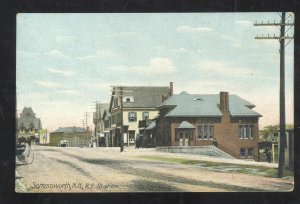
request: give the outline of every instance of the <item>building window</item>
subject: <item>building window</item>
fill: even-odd
[[[245,157],[246,155],[246,150],[243,148],[241,148],[240,151],[240,155],[241,157]]]
[[[247,155],[249,157],[253,157],[253,148],[248,148]]]
[[[131,122],[136,122],[137,121],[136,112],[129,112],[128,115],[128,121]]]
[[[118,98],[114,98],[114,106],[115,108],[118,107]]]
[[[204,140],[207,140],[208,138],[208,127],[205,125],[204,124],[203,135]]]
[[[249,125],[249,133],[250,139],[251,139],[255,138],[253,136],[253,125]]]
[[[127,97],[123,98],[123,102],[128,103],[133,103],[134,102],[134,98],[131,96],[125,96]]]
[[[198,126],[198,140],[206,140],[210,139],[208,140],[213,140],[214,134],[214,129],[213,125],[200,125],[202,126]]]
[[[198,140],[202,140],[203,138],[203,133],[202,126],[198,126]]]
[[[209,125],[208,128],[208,137],[211,141],[213,138],[214,130],[212,125]]]
[[[253,131],[253,125],[240,125],[239,129],[240,135],[240,139],[252,139],[254,138]]]
[[[244,138],[243,131],[243,126],[240,125],[239,128],[239,135],[240,139],[243,139]]]
[[[142,115],[143,120],[145,120],[149,119],[149,112],[143,112]]]

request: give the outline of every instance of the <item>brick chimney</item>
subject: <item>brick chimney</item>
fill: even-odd
[[[169,92],[169,96],[172,96],[173,94],[173,82],[170,82]]]
[[[220,110],[223,111],[229,111],[229,96],[228,92],[220,92]]]

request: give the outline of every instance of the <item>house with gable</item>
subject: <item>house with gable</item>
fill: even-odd
[[[105,139],[105,146],[112,146],[113,143],[111,135],[112,135],[111,120],[111,116],[109,112],[109,108],[105,109],[104,110],[102,116],[103,123],[104,125],[104,129],[102,133],[102,134]]]
[[[17,129],[18,137],[26,136],[28,135],[35,136],[33,135],[37,136],[39,132],[42,128],[42,126],[40,118],[37,118],[36,115],[31,107],[24,107],[21,114],[19,118],[17,118]]]
[[[104,121],[102,117],[103,114],[105,110],[108,110],[109,106],[109,104],[107,103],[96,103],[96,107],[95,105],[96,110],[93,114],[93,121],[95,129],[94,130],[95,134],[95,138],[96,146],[98,147],[102,146],[106,146],[105,143],[106,145],[104,134]]]
[[[123,137],[124,144],[131,145],[135,144],[136,139],[139,132],[139,120],[152,119],[156,117],[158,113],[156,107],[160,104],[173,93],[173,85],[171,81],[170,87],[166,86],[165,87],[151,86],[125,86],[119,87],[117,86],[113,87],[111,101],[110,100],[109,112],[111,119],[111,129],[110,140],[113,146],[120,146],[121,140],[121,127],[123,124],[123,130],[124,134]],[[122,96],[121,98],[120,91],[122,88]],[[122,104],[122,110],[120,109]]]
[[[263,116],[252,109],[256,106],[236,95],[231,95],[227,92],[220,92],[220,94],[191,94],[183,92],[179,94],[171,96],[157,107],[159,111],[159,116],[156,121],[157,129],[157,136],[156,140],[157,146],[214,146],[226,153],[236,158],[257,160],[258,156],[258,151],[259,129],[258,124],[259,118]]]

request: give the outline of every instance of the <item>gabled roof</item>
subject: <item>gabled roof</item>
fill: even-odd
[[[35,113],[34,113],[32,108],[30,107],[24,107],[21,114],[20,118],[22,118],[26,117],[27,119],[27,116],[31,118],[36,118]]]
[[[126,108],[156,108],[161,102],[162,104],[162,95],[167,96],[169,92],[169,88],[168,86],[164,87],[152,86],[123,86],[123,107]],[[119,94],[120,91],[116,91],[114,90],[119,90],[119,87],[115,87],[114,86],[112,95]],[[132,100],[134,101],[128,102],[124,101],[126,97],[126,96],[134,99]],[[110,104],[110,111],[112,107],[112,102],[114,98],[114,96],[112,96]]]
[[[32,108],[30,107],[24,107],[20,116],[17,120],[18,127],[19,129],[23,127],[27,129],[33,128],[38,130],[42,128],[41,124],[41,120],[38,118],[36,118],[35,113],[34,113]]]
[[[178,129],[194,129],[195,127],[193,125],[186,121],[184,121],[179,125]]]
[[[222,113],[219,108],[220,98],[219,94],[188,94],[187,92],[183,92],[180,94],[174,95],[170,97],[156,108],[160,109],[164,107],[170,107],[173,109],[166,114],[167,117],[181,117],[185,116],[190,117],[221,117]],[[240,116],[246,116],[261,117],[261,115],[250,108],[255,106],[249,102],[236,95],[229,95],[229,109],[231,116],[235,117]]]
[[[97,103],[96,106],[96,110],[93,114],[93,118],[94,120],[97,119],[101,119],[104,112],[104,110],[108,110],[109,106],[109,103]]]
[[[109,109],[105,109],[103,112],[102,116],[102,120],[108,119],[110,116]]]
[[[75,126],[71,127],[60,127],[56,130],[52,132],[59,133],[57,132],[64,133],[82,133],[86,132],[86,129],[80,127],[76,127]]]

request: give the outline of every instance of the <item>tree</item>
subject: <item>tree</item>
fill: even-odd
[[[278,136],[279,126],[280,125],[268,125],[270,126],[266,126],[261,130],[259,131],[261,139],[264,141],[273,141],[271,140]],[[293,125],[289,124],[287,126],[286,124],[286,129],[293,129],[294,127]]]
[[[279,125],[270,125],[265,127],[261,130],[260,131],[260,135],[262,138],[262,140],[267,141],[271,140],[275,137],[273,136],[277,136],[278,134],[277,132],[279,128]]]

